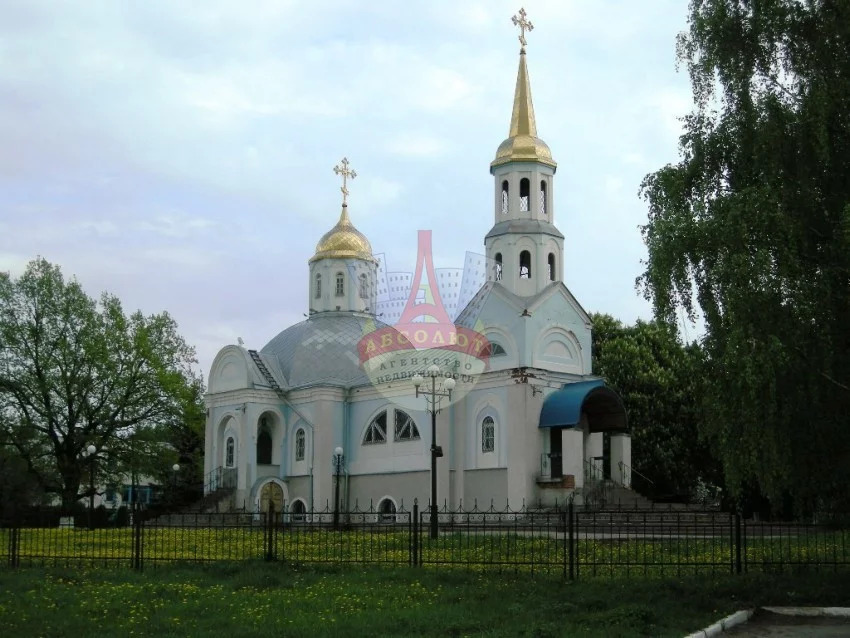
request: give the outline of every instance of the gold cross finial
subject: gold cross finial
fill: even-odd
[[[341,161],[339,165],[335,166],[333,170],[335,174],[342,176],[343,182],[341,189],[343,196],[343,205],[347,206],[347,197],[349,193],[347,186],[347,181],[349,178],[353,180],[357,175],[355,171],[350,168],[349,160],[345,157]]]
[[[523,7],[518,11],[519,17],[516,15],[511,18],[514,25],[520,28],[519,40],[521,44],[521,51],[524,51],[527,42],[525,36],[526,31],[530,32],[534,28],[532,23],[526,19],[526,13]]]

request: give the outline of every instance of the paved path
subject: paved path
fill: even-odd
[[[788,616],[768,612],[763,610],[758,610],[749,621],[730,630],[723,635],[740,637],[801,638],[843,638],[850,637],[850,618],[810,617]]]

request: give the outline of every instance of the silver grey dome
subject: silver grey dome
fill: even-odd
[[[313,385],[327,385],[349,387],[369,383],[369,379],[361,367],[358,352],[358,343],[365,336],[375,330],[387,327],[384,323],[368,315],[345,312],[322,312],[284,330],[263,347],[261,354],[276,360],[289,388]]]

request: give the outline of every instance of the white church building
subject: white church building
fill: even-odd
[[[333,507],[337,479],[340,509],[410,510],[416,498],[423,509],[431,499],[432,421],[425,395],[432,388],[428,368],[439,367],[437,389],[453,388],[451,400],[444,398],[436,417],[436,441],[441,453],[436,464],[437,504],[442,509],[547,507],[584,493],[586,477],[595,476],[604,463],[616,479],[628,485],[631,446],[625,411],[619,397],[591,372],[591,319],[563,282],[564,237],[555,225],[556,164],[548,147],[537,135],[523,36],[509,135],[498,147],[489,168],[493,178],[492,227],[483,239],[488,267],[486,281],[447,326],[430,258],[430,234],[420,234],[420,254],[409,297],[399,324],[388,326],[377,317],[378,264],[368,239],[354,227],[348,213],[346,179],[353,177],[346,160],[334,170],[343,176],[343,207],[338,223],[321,238],[303,276],[309,277],[308,318],[276,335],[259,351],[228,344],[217,354],[208,376],[205,464],[209,491],[228,485],[231,507],[296,512]],[[425,375],[417,396],[413,375]]]

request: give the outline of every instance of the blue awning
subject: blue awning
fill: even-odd
[[[544,399],[539,421],[539,428],[572,428],[578,426],[581,420],[582,411],[586,414],[590,432],[622,432],[628,430],[626,414],[621,398],[600,379],[565,384],[562,388],[550,394]]]

